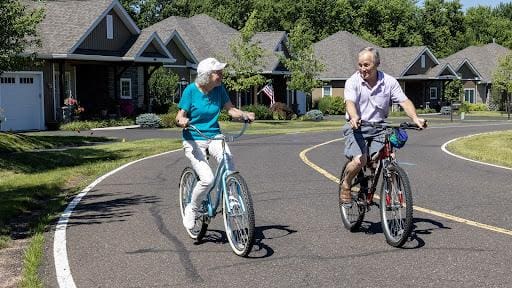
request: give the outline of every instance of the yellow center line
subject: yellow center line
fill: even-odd
[[[512,236],[512,231],[503,228],[490,225],[466,219],[452,215],[441,212],[435,211],[430,209],[424,208],[414,205],[413,208],[417,211],[433,215],[450,220],[457,222],[484,229]],[[302,161],[316,171],[330,180],[336,183],[339,183],[339,178],[331,174],[327,171],[309,160],[306,155],[308,152],[320,147],[334,142],[343,140],[345,138],[339,138],[322,143],[308,148],[300,152],[299,156]]]

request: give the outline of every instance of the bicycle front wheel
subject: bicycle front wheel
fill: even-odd
[[[180,208],[182,219],[184,216],[185,207],[189,204],[191,200],[192,192],[196,184],[199,179],[197,175],[193,169],[187,166],[183,171],[180,177],[179,187],[180,201]],[[196,218],[195,226],[191,229],[186,229],[187,232],[192,239],[199,241],[203,238],[207,230],[208,225],[205,218],[204,214]]]
[[[364,176],[361,171],[357,176],[353,178],[351,185],[352,203],[349,205],[343,205],[341,201],[342,187],[342,183],[345,176],[346,171],[346,167],[349,162],[348,160],[343,167],[339,182],[339,189],[338,193],[339,199],[339,206],[342,222],[345,228],[353,232],[358,231],[363,221],[365,214],[366,210],[365,203],[366,201],[363,193],[366,188],[364,184],[363,186],[361,180]]]
[[[251,251],[254,241],[254,229],[255,223],[253,205],[245,180],[237,173],[227,176],[226,183],[227,192],[223,195],[228,198],[223,199],[223,215],[226,233],[230,245],[234,253],[243,257],[247,256]]]
[[[389,164],[383,172],[383,179],[380,194],[380,204],[382,228],[388,244],[395,247],[400,247],[405,244],[412,231],[413,213],[413,205],[412,194],[408,177],[404,170],[396,164]]]

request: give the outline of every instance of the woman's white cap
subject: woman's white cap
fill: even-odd
[[[203,60],[198,64],[197,69],[198,74],[199,74],[211,71],[216,71],[224,69],[227,64],[219,62],[217,59],[213,58],[207,58]]]

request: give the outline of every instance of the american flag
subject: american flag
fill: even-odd
[[[274,97],[274,93],[273,89],[272,84],[268,84],[264,86],[262,90],[270,99],[271,103],[270,104],[271,107],[275,102]]]

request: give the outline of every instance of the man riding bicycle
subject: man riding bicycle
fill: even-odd
[[[385,129],[359,125],[361,121],[377,123],[382,122],[387,118],[391,101],[399,104],[414,123],[420,127],[424,126],[425,120],[417,116],[414,105],[403,92],[397,80],[391,76],[377,69],[380,63],[380,57],[378,51],[372,47],[368,47],[361,50],[358,55],[358,70],[346,81],[344,95],[346,107],[346,116],[347,122],[343,127],[343,133],[345,137],[345,155],[350,161],[346,167],[346,175],[342,183],[341,204],[350,204],[352,200],[350,188],[353,179],[366,164],[367,152],[372,156],[380,151],[384,145]]]

